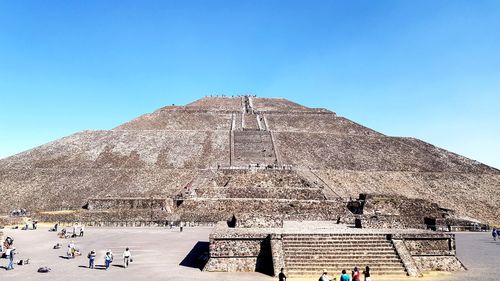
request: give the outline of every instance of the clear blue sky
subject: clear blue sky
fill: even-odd
[[[36,1],[0,0],[0,159],[79,131],[89,129],[110,129],[139,115],[173,103],[184,104],[206,95],[252,93],[259,96],[282,97],[313,107],[324,107],[371,128],[392,136],[413,136],[500,169],[500,1],[274,1],[270,0],[258,1],[143,1],[67,0]]]

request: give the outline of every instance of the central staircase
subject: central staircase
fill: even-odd
[[[276,163],[276,158],[270,132],[266,131],[234,131],[233,145],[234,147],[234,154],[233,165],[241,165],[256,164],[267,165]]]
[[[377,234],[289,234],[283,236],[283,246],[285,266],[290,277],[304,277],[319,276],[325,268],[331,276],[340,274],[345,269],[349,274],[356,265],[361,271],[368,265],[373,275],[395,275],[406,276],[406,271],[404,266],[391,241],[387,239],[387,235]]]

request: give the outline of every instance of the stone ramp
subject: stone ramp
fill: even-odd
[[[289,277],[318,277],[325,268],[328,272],[339,273],[344,269],[350,272],[355,265],[361,269],[368,265],[374,275],[383,275],[406,276],[406,272],[404,266],[391,241],[384,234],[287,234],[282,237],[283,243],[283,247],[285,267],[288,273]]]

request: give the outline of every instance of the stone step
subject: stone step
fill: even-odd
[[[294,266],[286,267],[288,271],[303,272],[315,272],[317,271],[322,272],[324,268],[328,270],[337,269],[347,269],[353,268],[357,264],[322,264],[320,265],[312,264],[310,265],[298,266]],[[394,266],[388,265],[378,265],[364,264],[360,264],[359,267],[366,265],[370,265],[370,270],[374,272],[406,272],[402,264]]]
[[[360,264],[370,264],[370,268],[372,266],[388,267],[395,268],[403,268],[402,262],[390,262],[392,263],[377,261],[336,261],[338,260],[332,261],[318,261],[313,260],[309,261],[285,261],[286,266],[292,268],[306,266],[340,267],[349,266]]]
[[[294,256],[301,255],[319,255],[323,253],[336,256],[343,255],[359,255],[364,254],[362,255],[375,254],[385,255],[389,254],[396,255],[396,254],[394,249],[382,250],[369,250],[345,252],[340,249],[336,250],[321,249],[317,248],[319,249],[294,249],[296,250],[285,249],[284,251],[286,255]]]
[[[346,233],[338,233],[334,234],[328,233],[318,233],[316,234],[287,234],[283,235],[283,238],[318,238],[333,237],[337,237],[344,238],[342,237],[351,238],[382,238],[387,239],[387,235],[385,234],[368,234]]]
[[[302,238],[300,239],[285,239],[281,240],[285,243],[302,242],[314,242],[318,243],[331,242],[335,242],[356,243],[372,243],[376,242],[380,243],[383,242],[387,243],[391,243],[391,241],[384,239],[358,239],[352,238],[354,239],[340,238],[324,238],[320,239],[314,238],[307,239],[309,238]]]
[[[376,247],[383,246],[388,247],[392,246],[392,243],[386,242],[364,242],[360,243],[354,242],[313,242],[300,241],[297,241],[295,242],[286,242],[282,244],[285,245],[293,246],[310,245],[315,245],[328,247],[329,246],[357,246]]]
[[[351,240],[364,241],[381,240],[388,241],[388,239],[384,236],[350,236],[352,235],[346,236],[307,236],[303,235],[305,236],[297,236],[299,237],[291,236],[285,236],[283,237],[283,241],[290,240]]]
[[[317,255],[326,254],[332,254],[344,256],[345,255],[360,255],[380,253],[381,254],[395,254],[394,249],[378,248],[380,249],[372,248],[368,249],[356,248],[333,248],[324,247],[320,248],[315,248],[317,249],[309,248],[299,248],[293,249],[285,248],[285,252],[292,255],[299,254]]]
[[[328,245],[324,244],[308,244],[292,245],[284,244],[283,247],[285,249],[298,249],[303,250],[308,249],[312,249],[314,250],[327,248],[338,249],[350,249],[354,250],[361,249],[365,249],[367,250],[374,249],[378,250],[383,249],[394,249],[393,245],[389,244],[385,245],[367,245],[345,244],[332,244]]]
[[[338,261],[342,261],[346,260],[351,261],[359,260],[364,261],[369,260],[389,262],[393,262],[391,261],[397,262],[401,261],[399,258],[394,255],[390,256],[365,256],[367,255],[359,256],[342,256],[342,257],[330,255],[321,256],[306,255],[302,256],[289,256],[285,257],[285,261],[296,261],[311,260],[315,261],[320,260],[326,260],[331,261],[333,260]]]
[[[323,268],[318,270],[315,270],[302,272],[302,271],[287,270],[287,277],[291,278],[296,277],[313,277],[317,279],[322,273]],[[402,276],[400,277],[407,276],[407,275],[405,271],[379,271],[375,273],[371,270],[371,275],[374,276]],[[340,275],[343,269],[342,268],[335,268],[333,269],[328,269],[329,272],[333,272],[329,276],[334,277],[331,275]],[[348,268],[344,268],[345,270],[349,270],[349,274],[351,269],[350,267]],[[380,278],[375,278],[377,279],[371,279],[374,280],[384,280]],[[337,280],[339,280],[338,277]]]

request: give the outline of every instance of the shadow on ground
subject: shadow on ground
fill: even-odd
[[[204,242],[198,241],[192,249],[184,259],[183,259],[179,265],[182,266],[194,268],[198,268],[198,269],[202,270],[206,264],[208,260],[209,244],[209,242]]]

